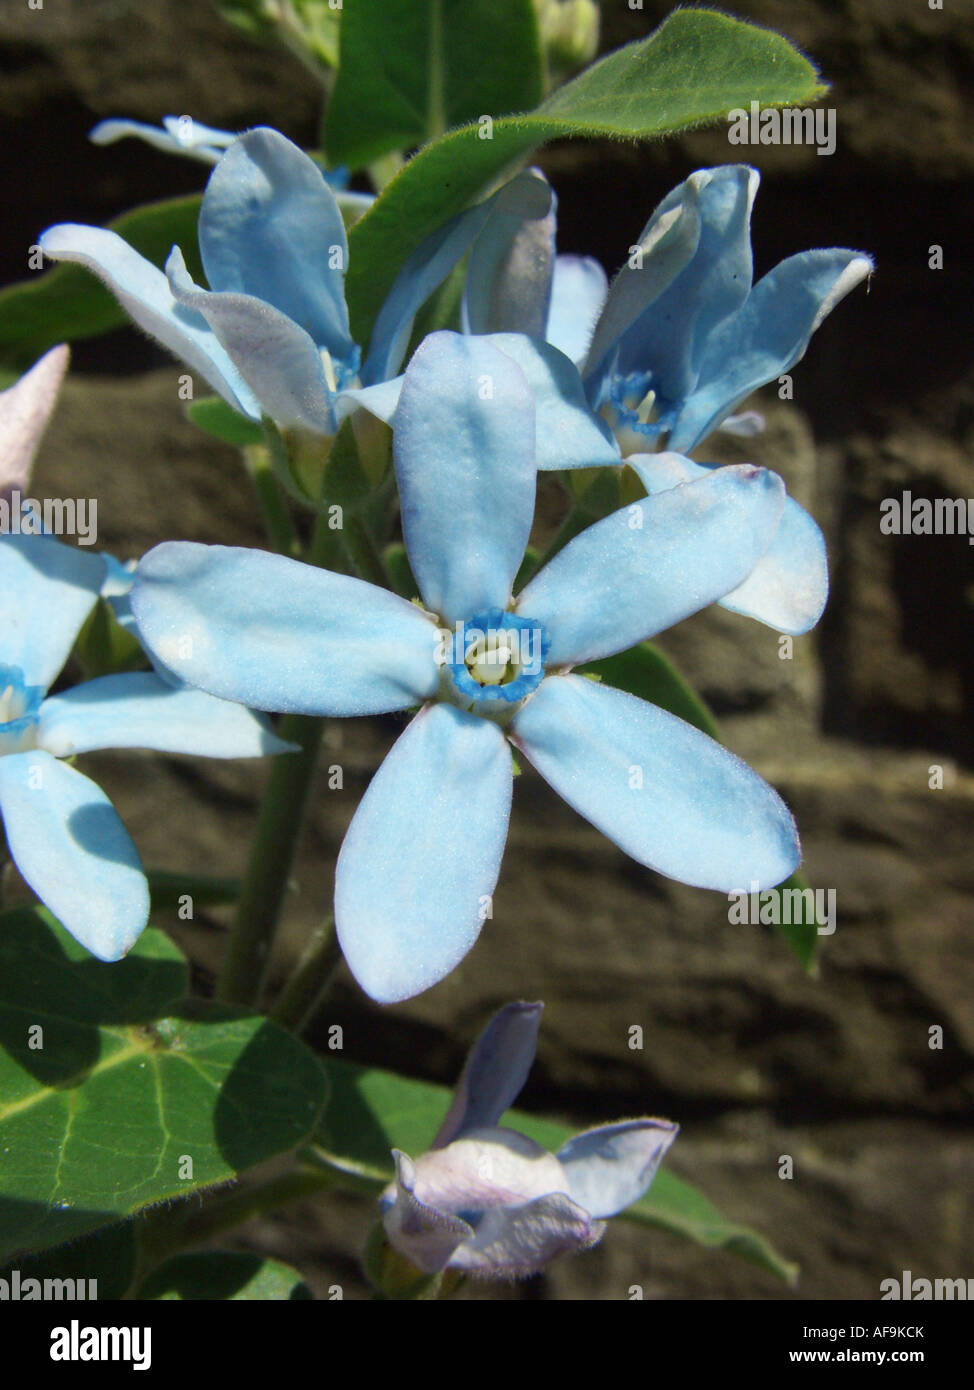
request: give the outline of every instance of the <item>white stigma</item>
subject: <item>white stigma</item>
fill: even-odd
[[[18,707],[19,703],[15,697],[14,687],[11,683],[0,694],[0,725],[7,723],[18,717],[21,712]]]
[[[330,390],[334,393],[337,391],[337,379],[332,357],[327,349],[322,348],[320,351],[320,356],[326,380]]]
[[[654,409],[656,394],[654,390],[650,390],[646,394],[636,409],[637,421],[644,426],[650,422]]]
[[[512,638],[506,634],[499,634],[489,639],[484,639],[476,643],[467,655],[466,663],[472,677],[481,685],[498,685],[504,682],[511,666],[516,663],[516,652]]]

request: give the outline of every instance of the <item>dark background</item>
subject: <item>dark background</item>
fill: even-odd
[[[559,249],[592,253],[614,271],[661,196],[696,167],[745,158],[763,171],[753,224],[756,273],[809,246],[846,245],[874,255],[878,273],[825,323],[794,375],[794,403],[761,393],[770,426],[764,438],[710,454],[772,465],[827,530],[834,591],[824,620],[783,662],[772,631],[715,608],[666,635],[664,643],[720,714],[727,741],[781,790],[799,818],[810,881],[837,894],[838,928],[824,943],[820,976],[809,980],[765,928],[728,925],[725,900],[653,877],[582,822],[529,770],[518,780],[512,831],[492,921],[462,967],[431,993],[394,1010],[372,1007],[346,976],[315,1030],[342,1023],[347,1055],[452,1083],[466,1047],[492,1010],[515,996],[547,1001],[538,1061],[522,1101],[582,1123],[660,1112],[684,1126],[668,1162],[737,1219],[757,1225],[804,1271],[795,1293],[735,1258],[617,1222],[599,1249],[500,1296],[619,1299],[637,1282],[649,1297],[876,1298],[886,1276],[974,1277],[971,1235],[974,953],[972,947],[971,618],[974,550],[965,536],[882,537],[878,503],[889,495],[974,498],[971,353],[974,6],[953,0],[932,11],[924,0],[751,0],[724,10],[787,33],[831,81],[839,144],[830,158],[805,148],[729,146],[724,127],[651,146],[576,144],[552,147],[539,158],[559,192]],[[171,112],[234,130],[263,122],[310,146],[319,112],[315,84],[292,57],[253,45],[198,0],[46,0],[42,11],[0,0],[0,134],[3,164],[0,283],[22,278],[37,233],[54,221],[102,222],[136,203],[202,187],[206,168],[129,143],[98,150],[85,139],[96,119],[121,114],[152,122]],[[203,439],[183,421],[172,362],[128,329],[76,348],[72,375],[40,458],[35,491],[99,497],[99,545],[128,557],[167,537],[260,544],[247,483],[231,450]],[[91,760],[151,866],[234,872],[243,864],[260,769],[127,754]],[[392,719],[338,726],[327,760],[344,765],[345,791],[320,790],[301,856],[278,969],[328,907],[334,858],[357,799],[399,727]],[[337,1197],[247,1228],[249,1245],[292,1258],[320,1289],[339,1281],[353,1298],[369,1205]],[[646,35],[670,6],[603,0],[603,48]],[[193,956],[204,989],[223,946],[220,921],[171,925]],[[631,1024],[644,1027],[644,1051],[627,1048]],[[944,1050],[928,1048],[930,1026],[944,1027]],[[794,1179],[777,1177],[782,1154],[794,1157]],[[943,246],[944,270],[928,268],[931,245]],[[931,766],[943,767],[943,789],[929,788]]]

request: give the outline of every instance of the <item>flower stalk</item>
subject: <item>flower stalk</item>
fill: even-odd
[[[295,970],[284,987],[269,1014],[273,1021],[299,1035],[310,1024],[332,980],[342,957],[335,930],[333,914],[328,917],[317,929],[308,942]]]

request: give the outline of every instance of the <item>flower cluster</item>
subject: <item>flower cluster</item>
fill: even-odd
[[[391,439],[389,456],[359,470],[368,501],[355,516],[363,577],[314,563],[328,496],[302,499],[320,508],[314,543],[303,553],[296,532],[275,552],[170,540],[130,564],[63,544],[52,535],[0,535],[0,811],[8,851],[28,886],[95,957],[118,961],[148,922],[149,887],[135,846],[103,791],[73,765],[74,756],[105,748],[140,748],[214,757],[309,756],[273,731],[268,714],[334,719],[395,714],[403,726],[352,816],[335,866],[335,928],[346,962],[362,990],[381,1004],[407,1000],[443,980],[471,950],[491,909],[506,841],[515,776],[529,764],[570,806],[639,864],[688,884],[731,894],[775,888],[797,869],[802,855],[794,819],[782,799],[753,769],[681,717],[602,680],[592,664],[631,649],[714,603],[789,634],[809,631],[826,605],[829,575],[823,534],[772,469],[690,458],[716,429],[747,437],[764,427],[746,398],[796,365],[826,314],[873,269],[869,257],[840,247],[797,254],[753,284],[750,224],[759,175],[743,165],[696,171],[660,203],[612,284],[593,259],[556,254],[556,198],[540,171],[525,169],[408,249],[365,342],[346,301],[350,222],[372,203],[273,129],[225,132],[169,116],[158,129],[129,121],[104,121],[92,134],[100,144],[131,135],[213,166],[200,205],[197,242],[205,283],[196,282],[178,245],[160,270],[111,230],[62,223],[39,238],[47,257],[84,266],[102,280],[135,322],[184,362],[292,464],[306,450],[338,471],[365,412],[375,417],[367,436]],[[644,1195],[678,1129],[671,1122],[640,1117],[579,1133],[553,1153],[501,1122],[532,1065],[542,1005],[516,1003],[498,1012],[471,1051],[451,1108],[428,1152],[414,1158],[394,1150],[395,1177],[380,1198],[382,1240],[416,1277],[531,1275],[556,1254],[596,1244],[608,1220]],[[57,348],[0,398],[0,500],[24,485],[68,360]],[[631,502],[561,533],[542,561],[529,547],[541,472],[614,468]],[[111,671],[71,685],[71,653],[96,604],[124,629],[143,669]],[[462,266],[456,314],[421,337],[418,313]],[[382,561],[394,483],[403,545],[395,588]]]
[[[554,197],[542,175],[529,170],[447,224],[408,256],[380,312],[365,356],[351,337],[343,287],[348,247],[340,209],[320,166],[276,132],[260,128],[237,137],[168,121],[162,133],[123,123],[99,130],[100,140],[131,132],[217,160],[201,205],[198,242],[210,289],[195,286],[176,247],[163,275],[109,230],[63,225],[41,237],[46,255],[87,265],[113,290],[135,321],[197,369],[236,410],[288,430],[331,436],[348,413],[363,406],[393,425],[395,475],[416,602],[364,581],[273,554],[175,542],[158,546],[138,564],[131,593],[115,598],[166,683],[257,710],[337,717],[415,710],[354,815],[336,867],[336,923],[347,961],[361,985],[378,1001],[404,1000],[443,979],[469,951],[488,913],[506,836],[515,750],[582,814],[638,861],[690,884],[728,891],[777,885],[800,862],[795,824],[780,798],[738,759],[668,712],[576,673],[584,664],[627,649],[716,601],[790,633],[808,630],[825,606],[827,570],[821,533],[772,472],[747,465],[719,468],[685,456],[715,427],[749,428],[728,418],[750,391],[796,363],[821,319],[872,267],[867,257],[845,250],[803,252],[751,286],[750,217],[758,176],[743,165],[697,172],[664,199],[611,288],[593,260],[555,255]],[[588,527],[519,588],[539,469],[624,465],[642,481],[646,497]],[[417,310],[467,252],[460,333],[429,334],[398,376]]]

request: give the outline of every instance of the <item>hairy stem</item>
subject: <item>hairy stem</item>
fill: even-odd
[[[269,1014],[272,1020],[299,1035],[313,1018],[341,960],[341,951],[336,935],[333,917],[329,917],[311,937],[294,972],[284,987]]]

